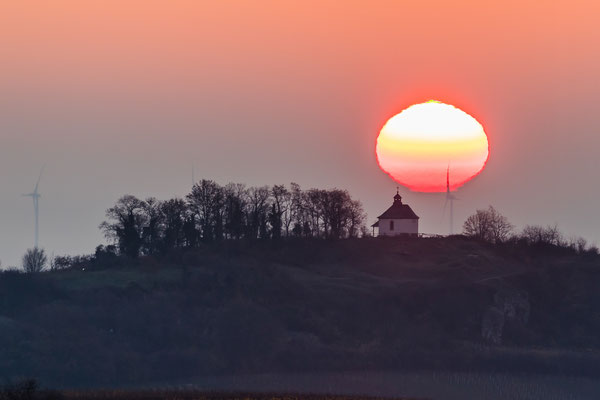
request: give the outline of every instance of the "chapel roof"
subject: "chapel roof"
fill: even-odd
[[[402,204],[401,197],[398,192],[394,197],[394,201],[391,207],[390,207],[382,214],[377,219],[420,219],[414,212],[408,204]]]

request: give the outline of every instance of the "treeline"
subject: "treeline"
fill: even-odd
[[[223,186],[211,180],[200,180],[184,198],[174,198],[162,201],[152,197],[143,200],[131,195],[125,195],[106,211],[107,219],[100,226],[106,237],[114,243],[119,254],[134,257],[141,255],[165,254],[173,249],[197,247],[202,243],[224,240],[255,239],[265,239],[276,240],[282,237],[297,237],[335,239],[355,237],[367,233],[365,225],[366,215],[360,201],[352,199],[347,190],[333,189],[328,190],[318,189],[302,190],[298,184],[252,187],[247,187],[243,184],[231,183]]]
[[[594,244],[589,245],[585,238],[576,236],[572,237],[567,237],[561,233],[556,225],[541,226],[539,225],[527,225],[520,231],[516,231],[514,226],[506,217],[500,214],[494,207],[490,206],[486,209],[479,209],[472,215],[467,218],[463,225],[463,234],[472,238],[496,244],[505,243],[522,244],[539,247],[551,247],[567,249],[580,253],[598,254],[599,250]]]

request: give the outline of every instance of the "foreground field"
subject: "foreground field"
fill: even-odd
[[[384,398],[371,396],[316,394],[284,393],[231,392],[211,392],[187,389],[179,390],[116,390],[104,391],[100,390],[94,391],[69,391],[63,392],[64,400],[426,400],[424,399],[408,398],[404,397]]]
[[[223,377],[202,378],[193,383],[180,385],[175,389],[64,391],[64,400],[330,400],[382,400],[386,399],[405,400],[411,399],[452,400],[595,400],[600,397],[600,381],[593,379],[553,376],[425,372],[415,373],[372,373],[274,374],[269,374]]]
[[[385,398],[397,398],[403,396],[436,400],[597,400],[600,396],[600,380],[595,379],[558,376],[464,373],[430,372],[409,373],[387,372],[366,373],[293,374],[284,375],[270,374],[199,379],[196,383],[188,386],[211,390],[218,390],[226,387],[230,390],[247,390],[286,393],[310,392],[343,394],[349,396],[364,394]]]

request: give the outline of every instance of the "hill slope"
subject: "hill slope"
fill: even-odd
[[[554,248],[541,249],[524,246],[493,246],[455,237],[434,239],[362,239],[335,241],[227,242],[159,259],[130,260],[128,265],[101,270],[69,270],[31,275],[4,273],[0,276],[0,374],[4,376],[34,376],[51,385],[114,385],[154,381],[167,382],[200,375],[295,371],[404,370],[426,369],[488,371],[521,371],[583,375],[600,370],[600,258]]]

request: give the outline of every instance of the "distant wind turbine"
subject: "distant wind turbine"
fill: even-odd
[[[28,197],[32,197],[33,201],[35,220],[35,239],[34,244],[35,248],[38,248],[39,232],[39,199],[41,196],[38,191],[40,181],[44,168],[42,167],[37,181],[33,192],[27,194],[23,194],[23,196]]]
[[[453,233],[453,201],[459,199],[453,195],[450,190],[449,177],[449,166],[448,164],[447,171],[446,200],[444,206],[444,215],[448,202],[450,203],[450,213],[449,230],[449,234],[452,235]]]
[[[192,187],[196,184],[195,177],[195,163],[192,162]]]

